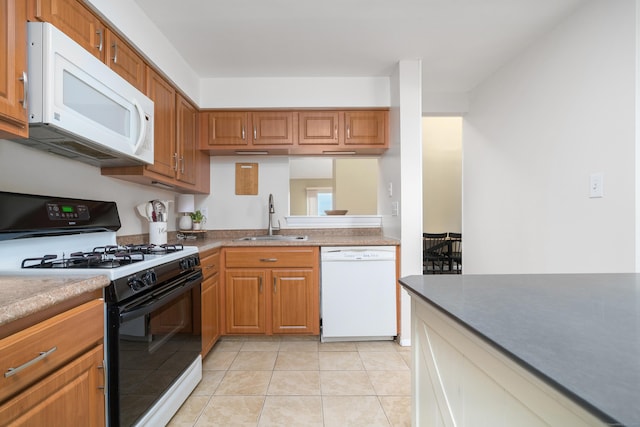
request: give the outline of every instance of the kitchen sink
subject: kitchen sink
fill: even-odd
[[[284,235],[262,235],[260,236],[249,236],[243,237],[237,240],[244,241],[306,241],[308,238],[308,236]]]

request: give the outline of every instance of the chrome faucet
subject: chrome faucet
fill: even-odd
[[[272,216],[275,212],[273,196],[272,194],[269,194],[268,209],[268,235],[271,236],[273,235]]]

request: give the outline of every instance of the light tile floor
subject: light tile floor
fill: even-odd
[[[411,426],[410,367],[410,347],[402,347],[392,341],[320,343],[316,337],[223,337],[203,361],[203,379],[169,424],[169,426],[315,426],[324,427],[341,426]]]

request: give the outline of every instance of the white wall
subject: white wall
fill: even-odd
[[[198,105],[200,100],[200,81],[198,77],[168,40],[142,11],[133,0],[86,0],[86,3],[100,14],[102,18],[120,31],[125,38],[142,52],[148,61],[155,65],[188,96]]]
[[[389,77],[363,77],[345,78],[337,77],[335,78],[225,78],[203,79],[202,84],[200,108],[301,108],[308,107],[313,108],[336,107],[389,107]]]
[[[127,235],[148,233],[148,221],[137,214],[135,205],[154,199],[175,199],[174,193],[160,188],[136,184],[101,175],[99,168],[30,148],[12,141],[0,140],[0,191],[4,191],[64,197],[116,201],[122,226],[116,235]],[[175,205],[170,204],[168,226],[169,230],[176,230]]]
[[[335,176],[334,209],[348,209],[348,215],[377,215],[378,179],[378,171],[379,167],[377,158],[364,158],[360,159],[352,158],[337,158],[335,162],[334,172]]]
[[[277,156],[233,156],[229,157],[211,157],[211,193],[206,196],[196,196],[196,207],[208,209],[209,214],[206,228],[220,230],[251,229],[268,229],[268,195],[273,193],[276,212],[273,217],[274,226],[278,226],[278,220],[284,225],[284,218],[289,212],[289,161],[287,157]],[[245,163],[258,163],[259,167],[258,180],[258,195],[235,195],[235,166],[236,162]]]
[[[400,276],[422,274],[422,262],[421,258],[422,244],[422,190],[421,167],[422,150],[421,133],[421,62],[417,60],[400,61],[391,79],[390,148],[380,160],[379,189],[379,211],[383,216],[383,231],[386,236],[399,238],[401,242]],[[401,290],[401,323],[400,344],[410,346],[411,340],[410,298],[405,290]],[[399,215],[393,217],[391,207],[392,202],[399,202]],[[393,187],[393,194],[389,197],[387,190],[389,182]]]
[[[465,117],[463,133],[463,195],[464,273],[630,272],[635,268],[634,160],[635,130],[635,2],[631,0],[589,2],[472,92],[469,112]],[[604,173],[604,198],[589,198],[589,175],[596,172]]]
[[[462,117],[424,117],[422,123],[423,161],[422,165],[423,181],[423,232],[435,233],[444,232],[461,232],[462,222]]]

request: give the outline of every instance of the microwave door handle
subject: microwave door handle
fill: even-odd
[[[141,105],[135,99],[132,101],[138,113],[139,118],[140,122],[140,132],[138,138],[134,147],[134,153],[137,154],[141,147],[145,137],[146,133],[145,117],[144,112]]]

